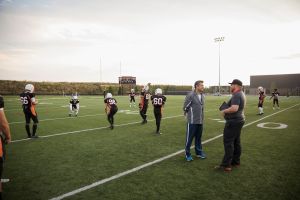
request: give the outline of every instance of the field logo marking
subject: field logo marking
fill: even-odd
[[[266,122],[265,123],[261,123],[257,124],[257,127],[261,128],[272,129],[284,129],[288,127],[288,125],[282,123]],[[271,126],[265,126],[269,124],[270,124]],[[272,126],[273,125],[278,125],[276,126]]]
[[[115,175],[108,178],[103,179],[86,186],[79,188],[67,193],[61,195],[50,199],[51,200],[60,200],[74,195],[90,189],[98,186],[108,182],[119,178],[137,171],[163,161],[170,158],[178,155],[186,151],[184,149],[176,152],[152,161],[139,166],[120,173]],[[295,105],[287,108],[261,118],[252,122],[246,124],[243,128],[244,128],[264,119],[280,113],[287,110],[297,106],[300,105],[299,103]],[[201,143],[204,144],[213,141],[223,136],[223,134],[221,134],[214,137],[204,141]],[[190,147],[194,149],[194,146]]]

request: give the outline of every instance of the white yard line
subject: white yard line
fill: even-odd
[[[108,178],[103,179],[86,186],[77,189],[54,198],[50,199],[51,200],[57,200],[64,199],[64,198],[72,196],[81,192],[85,191],[103,184],[108,182],[119,178],[132,173],[153,165],[175,156],[184,152],[185,151],[184,149],[160,158],[131,169],[120,173],[115,175]],[[297,106],[300,105],[299,103],[295,105],[287,108],[261,118],[252,122],[248,123],[244,126],[244,128],[264,119],[280,113],[287,110]],[[221,134],[214,137],[204,141],[201,143],[204,144],[213,141],[223,136],[223,134]]]
[[[86,129],[74,131],[60,133],[48,135],[43,136],[39,136],[39,138],[47,138],[57,136],[67,135],[70,134],[86,132],[91,131],[97,130],[106,129],[109,127],[107,126],[103,127],[101,127]],[[116,127],[129,126],[127,125],[139,124],[142,122],[140,121],[136,122],[133,122],[127,123],[116,125],[114,126]],[[29,138],[25,138],[23,139],[15,140],[11,141],[11,143],[15,143],[29,140],[33,140]],[[161,119],[169,119],[179,117],[183,117],[183,115],[177,115],[175,116],[165,117]],[[149,121],[153,121],[156,119],[150,119],[152,120],[147,120]]]
[[[65,119],[72,119],[81,118],[94,116],[105,115],[103,114],[96,114],[92,115],[85,115],[74,117],[69,117],[53,118],[39,120],[39,122],[44,121],[51,121]],[[11,122],[9,123],[10,125],[15,124],[21,124],[19,123],[25,124],[25,121],[17,121],[15,122]]]

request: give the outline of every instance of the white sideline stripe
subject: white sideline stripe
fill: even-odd
[[[52,198],[49,200],[60,200],[67,197],[72,196],[81,192],[85,191],[113,180],[137,171],[163,161],[170,158],[182,153],[186,151],[184,149],[160,158],[156,160],[149,162],[139,166],[112,176],[108,178],[103,179],[86,186],[80,188],[64,194],[57,197]],[[289,107],[285,109],[269,115],[249,123],[244,126],[243,128],[251,125],[266,118],[270,117],[274,115],[297,106],[300,105],[300,104],[296,104],[296,105]],[[212,141],[217,139],[223,136],[223,134],[221,134],[209,139],[202,142],[202,144],[205,144]],[[194,146],[190,147],[194,149]]]
[[[74,117],[69,117],[53,118],[39,120],[39,122],[44,121],[52,121],[62,119],[72,119],[81,118],[93,116],[105,115],[103,114],[96,114],[92,115],[87,115],[77,116],[76,118]],[[15,121],[17,122],[11,122],[8,124],[12,125],[10,124],[15,124],[24,123],[25,125],[25,121]]]
[[[104,127],[93,128],[80,130],[67,132],[54,134],[42,136],[39,136],[39,138],[47,138],[57,136],[66,135],[76,133],[86,132],[91,131],[105,129],[109,128],[106,126]],[[115,125],[115,127],[118,127],[130,125],[142,123],[139,121],[137,122],[132,122],[123,124]],[[26,138],[22,139],[16,140],[11,141],[11,143],[15,143],[29,140],[33,140],[30,138]],[[165,117],[161,119],[167,119],[179,117],[183,117],[183,115],[177,115],[175,116]],[[149,121],[153,121],[156,119],[150,119],[152,120],[147,120]]]

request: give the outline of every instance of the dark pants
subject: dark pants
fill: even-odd
[[[146,113],[147,113],[148,104],[145,104],[143,107],[142,109],[141,107],[140,114],[144,121],[145,120],[146,120],[147,117]]]
[[[189,124],[188,122],[187,126],[186,135],[186,143],[185,148],[186,156],[188,157],[191,155],[190,150],[191,145],[193,140],[194,137],[195,139],[195,151],[197,155],[201,155],[202,153],[202,147],[201,140],[203,128],[203,125],[201,124]]]
[[[275,106],[275,102],[279,108],[279,104],[278,99],[273,99],[273,108]]]
[[[31,113],[31,111],[24,110],[23,112],[24,112],[26,124],[30,124],[31,118],[33,120],[34,124],[37,124],[38,122],[37,112],[35,115]]]
[[[135,97],[134,96],[130,96],[130,103],[133,102],[135,102]]]
[[[239,121],[241,122],[226,122],[224,129],[223,136],[223,141],[225,153],[221,166],[226,167],[228,167],[232,165],[240,164],[241,149],[240,138],[241,130],[245,122],[243,121]]]
[[[160,128],[160,125],[162,116],[161,107],[157,107],[157,109],[155,106],[154,110],[154,114],[156,121],[156,128],[157,126],[156,132],[159,132]]]
[[[119,108],[114,107],[112,108],[111,108],[110,112],[107,116],[107,118],[110,124],[113,125],[114,123],[114,115],[117,113],[118,109]]]
[[[30,139],[31,135],[30,130],[30,125],[31,119],[32,119],[34,123],[32,129],[32,136],[35,136],[37,128],[37,124],[39,123],[37,115],[37,113],[33,114],[32,113],[32,112],[27,110],[23,110],[25,117],[26,124],[25,127],[27,134]]]

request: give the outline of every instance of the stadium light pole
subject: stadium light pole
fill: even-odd
[[[100,84],[102,81],[102,60],[100,55]]]
[[[223,40],[224,42],[225,37],[218,37],[214,39],[216,43],[217,41],[219,45],[219,95],[221,95],[220,82],[220,44]]]

